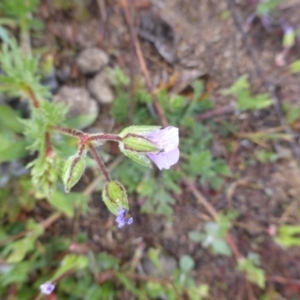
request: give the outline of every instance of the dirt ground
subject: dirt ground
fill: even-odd
[[[251,30],[244,34],[242,24],[255,8],[250,1],[188,0],[144,1],[132,1],[130,12],[139,36],[143,54],[155,86],[177,74],[177,79],[171,90],[178,93],[195,79],[205,79],[207,91],[215,105],[214,112],[232,103],[233,99],[221,95],[220,91],[230,86],[240,76],[247,72],[254,92],[266,92],[265,80],[280,90],[280,103],[291,103],[300,105],[300,75],[291,75],[287,66],[275,66],[274,58],[281,50],[281,38],[275,33],[268,33],[257,20]],[[267,291],[272,299],[300,299],[300,252],[296,249],[286,250],[275,244],[269,232],[270,226],[278,226],[283,223],[294,224],[299,222],[300,171],[290,142],[275,142],[269,144],[282,157],[275,163],[242,164],[244,160],[250,159],[257,146],[253,143],[246,143],[241,137],[235,141],[236,151],[232,154],[226,154],[233,176],[227,180],[229,189],[215,193],[201,191],[216,209],[234,209],[240,213],[231,230],[232,236],[240,252],[244,255],[251,251],[261,255],[262,268],[267,272]],[[163,218],[139,214],[139,207],[134,196],[130,197],[135,217],[135,225],[121,232],[112,231],[113,217],[109,215],[100,200],[100,194],[94,193],[91,206],[96,208],[88,219],[82,219],[80,229],[87,232],[91,240],[90,247],[96,251],[108,251],[124,260],[132,257],[136,248],[162,247],[167,255],[176,259],[185,254],[191,255],[196,261],[195,277],[199,283],[207,283],[210,287],[211,299],[258,299],[263,294],[256,286],[249,286],[242,274],[235,271],[236,265],[235,258],[216,256],[188,239],[188,232],[196,228],[201,229],[204,223],[211,219],[201,204],[197,202],[190,190],[183,184],[183,194],[175,200],[173,226],[168,226]],[[44,45],[57,44],[56,64],[58,69],[68,70],[69,74],[67,84],[85,86],[86,82],[77,69],[73,49],[79,51],[85,48],[100,47],[110,55],[110,65],[118,65],[126,70],[139,73],[140,69],[134,53],[121,1],[88,1],[89,18],[68,12],[56,13],[48,0],[43,4],[40,12],[47,25],[46,29],[49,33]],[[211,114],[217,123],[226,120],[235,121],[243,132],[255,132],[282,125],[275,108],[249,115],[242,118],[234,114]],[[299,27],[300,1],[284,1],[280,17]],[[294,47],[287,59],[289,64],[299,58],[300,48]],[[103,119],[109,119],[108,110],[102,110]],[[99,3],[105,6],[103,11],[99,7]],[[109,122],[100,125],[107,128]],[[296,136],[298,128],[292,128]],[[300,147],[296,139],[294,147]]]

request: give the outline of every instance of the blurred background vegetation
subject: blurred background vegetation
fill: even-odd
[[[189,299],[193,300],[206,299],[300,299],[300,231],[299,218],[300,177],[299,132],[300,116],[299,3],[295,1],[221,1],[171,0],[166,1],[60,0],[50,1],[28,0],[1,0],[0,5],[0,224],[0,299]],[[132,125],[172,125],[180,128],[180,162],[169,170],[147,169],[122,156],[113,143],[107,143],[97,146],[112,176],[126,187],[134,223],[120,230],[100,198],[104,181],[93,159],[87,157],[87,170],[72,192],[65,193],[61,178],[63,164],[76,150],[76,140],[51,130],[51,148],[46,137],[53,126],[62,125],[91,133],[104,132],[119,133],[125,126]],[[55,283],[54,293],[42,296],[39,286],[48,281]]]

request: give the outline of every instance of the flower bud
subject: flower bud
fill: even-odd
[[[120,142],[119,144],[119,148],[122,153],[134,161],[145,166],[145,167],[152,168],[151,162],[147,155],[139,152],[135,152],[127,149],[125,149],[124,144]]]
[[[290,48],[294,46],[296,37],[295,36],[295,32],[293,28],[293,27],[288,24],[284,24],[283,27],[284,32],[282,44],[284,48]]]
[[[74,156],[69,157],[65,164],[62,178],[65,186],[65,192],[69,192],[72,187],[79,181],[82,176],[85,169],[85,160],[83,156],[76,155],[72,155]]]
[[[148,133],[153,132],[153,131],[161,128],[161,126],[147,126],[143,125],[141,126],[130,126],[123,129],[119,134],[120,137],[124,138],[126,135],[131,134],[144,135]]]
[[[128,211],[129,208],[127,195],[125,187],[119,182],[117,181],[110,181],[105,184],[105,185],[103,189],[102,196],[103,200],[107,207],[109,211],[115,215],[118,215],[119,210],[124,209]]]
[[[156,130],[160,130],[160,126],[131,126],[122,130],[119,134],[123,141],[119,143],[119,148],[122,153],[138,163],[139,163],[147,167],[151,168],[151,162],[146,153],[155,152],[159,152],[161,149],[154,143],[146,137],[146,135]]]
[[[178,128],[171,126],[161,129],[161,127],[155,126],[132,126],[124,129],[119,135],[122,139],[122,142],[119,142],[120,151],[125,155],[139,163],[145,165],[143,166],[151,167],[151,160],[155,163],[160,170],[165,169],[169,169],[170,167],[178,162],[180,154],[178,146],[179,144],[179,132]]]

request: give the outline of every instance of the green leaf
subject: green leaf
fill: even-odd
[[[203,234],[202,234],[197,231],[190,231],[188,235],[190,240],[191,240],[197,243],[197,242],[201,242],[203,239]]]
[[[138,299],[143,299],[143,295],[142,291],[141,291],[135,287],[134,282],[130,280],[128,276],[125,275],[120,272],[116,272],[115,274],[118,279],[124,286],[124,287],[134,295],[138,297]]]
[[[265,271],[262,269],[254,265],[253,260],[243,258],[238,260],[238,264],[237,269],[240,271],[244,271],[249,281],[257,285],[258,287],[263,288],[265,287],[265,282],[266,280],[265,275]]]
[[[277,243],[285,247],[300,246],[300,236],[299,238],[300,232],[300,226],[292,225],[283,225],[279,228],[278,233],[278,235],[275,240],[276,240]]]
[[[12,37],[9,31],[4,27],[0,25],[0,38],[4,44],[5,42],[6,44],[11,45],[12,41]]]
[[[149,259],[150,259],[157,269],[158,270],[159,270],[162,274],[163,270],[159,257],[160,251],[161,250],[157,249],[151,247],[148,251],[148,255]]]
[[[60,266],[59,268],[52,277],[50,281],[52,282],[56,280],[62,276],[63,275],[71,271],[74,271],[84,269],[89,266],[88,265],[88,259],[86,256],[80,255],[71,254],[67,254],[62,261]]]
[[[277,8],[281,0],[269,0],[265,1],[260,1],[256,8],[256,13],[260,16],[262,16],[270,13],[275,9]]]
[[[186,273],[190,272],[195,266],[194,260],[193,260],[191,256],[187,255],[184,255],[180,257],[179,265],[181,270]]]
[[[9,264],[18,263],[22,261],[28,253],[34,250],[35,248],[35,243],[37,239],[43,232],[44,231],[42,226],[34,222],[33,220],[29,219],[27,224],[27,228],[29,231],[24,238],[15,241],[7,245],[3,251],[3,255],[6,256],[6,262]]]
[[[5,140],[4,136],[0,136],[0,163],[5,162],[12,161],[25,157],[28,153],[27,149],[26,151],[27,144],[25,140],[20,140],[14,141],[13,139],[10,141]]]
[[[230,94],[239,95],[241,91],[249,89],[250,85],[249,86],[248,75],[244,74],[236,80],[232,86],[231,86],[229,90]]]
[[[230,248],[226,242],[225,240],[216,238],[212,240],[212,249],[214,253],[223,255],[228,256],[230,256],[232,253]]]
[[[67,127],[75,129],[83,129],[88,127],[92,124],[94,123],[94,122],[97,118],[97,114],[92,115],[92,114],[88,115],[82,115],[74,117],[67,118],[64,122],[64,125]]]
[[[0,104],[0,128],[5,128],[12,130],[13,132],[22,133],[24,132],[24,127],[19,120],[19,114],[7,105]]]
[[[66,215],[70,218],[74,216],[74,203],[72,197],[73,196],[72,193],[68,194],[62,193],[58,191],[55,191],[49,198],[49,203],[55,208]]]
[[[290,65],[290,70],[292,74],[295,74],[300,72],[300,59],[299,59],[295,61],[291,64]]]

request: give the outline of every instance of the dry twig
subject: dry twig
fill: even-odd
[[[132,20],[130,17],[129,6],[128,0],[121,0],[122,5],[124,10],[125,18],[129,28],[131,38],[133,42],[138,59],[141,70],[145,78],[148,90],[152,97],[154,106],[160,118],[161,124],[165,127],[166,127],[168,123],[163,109],[161,106],[155,93],[153,84],[143,56],[142,50],[133,25]]]

